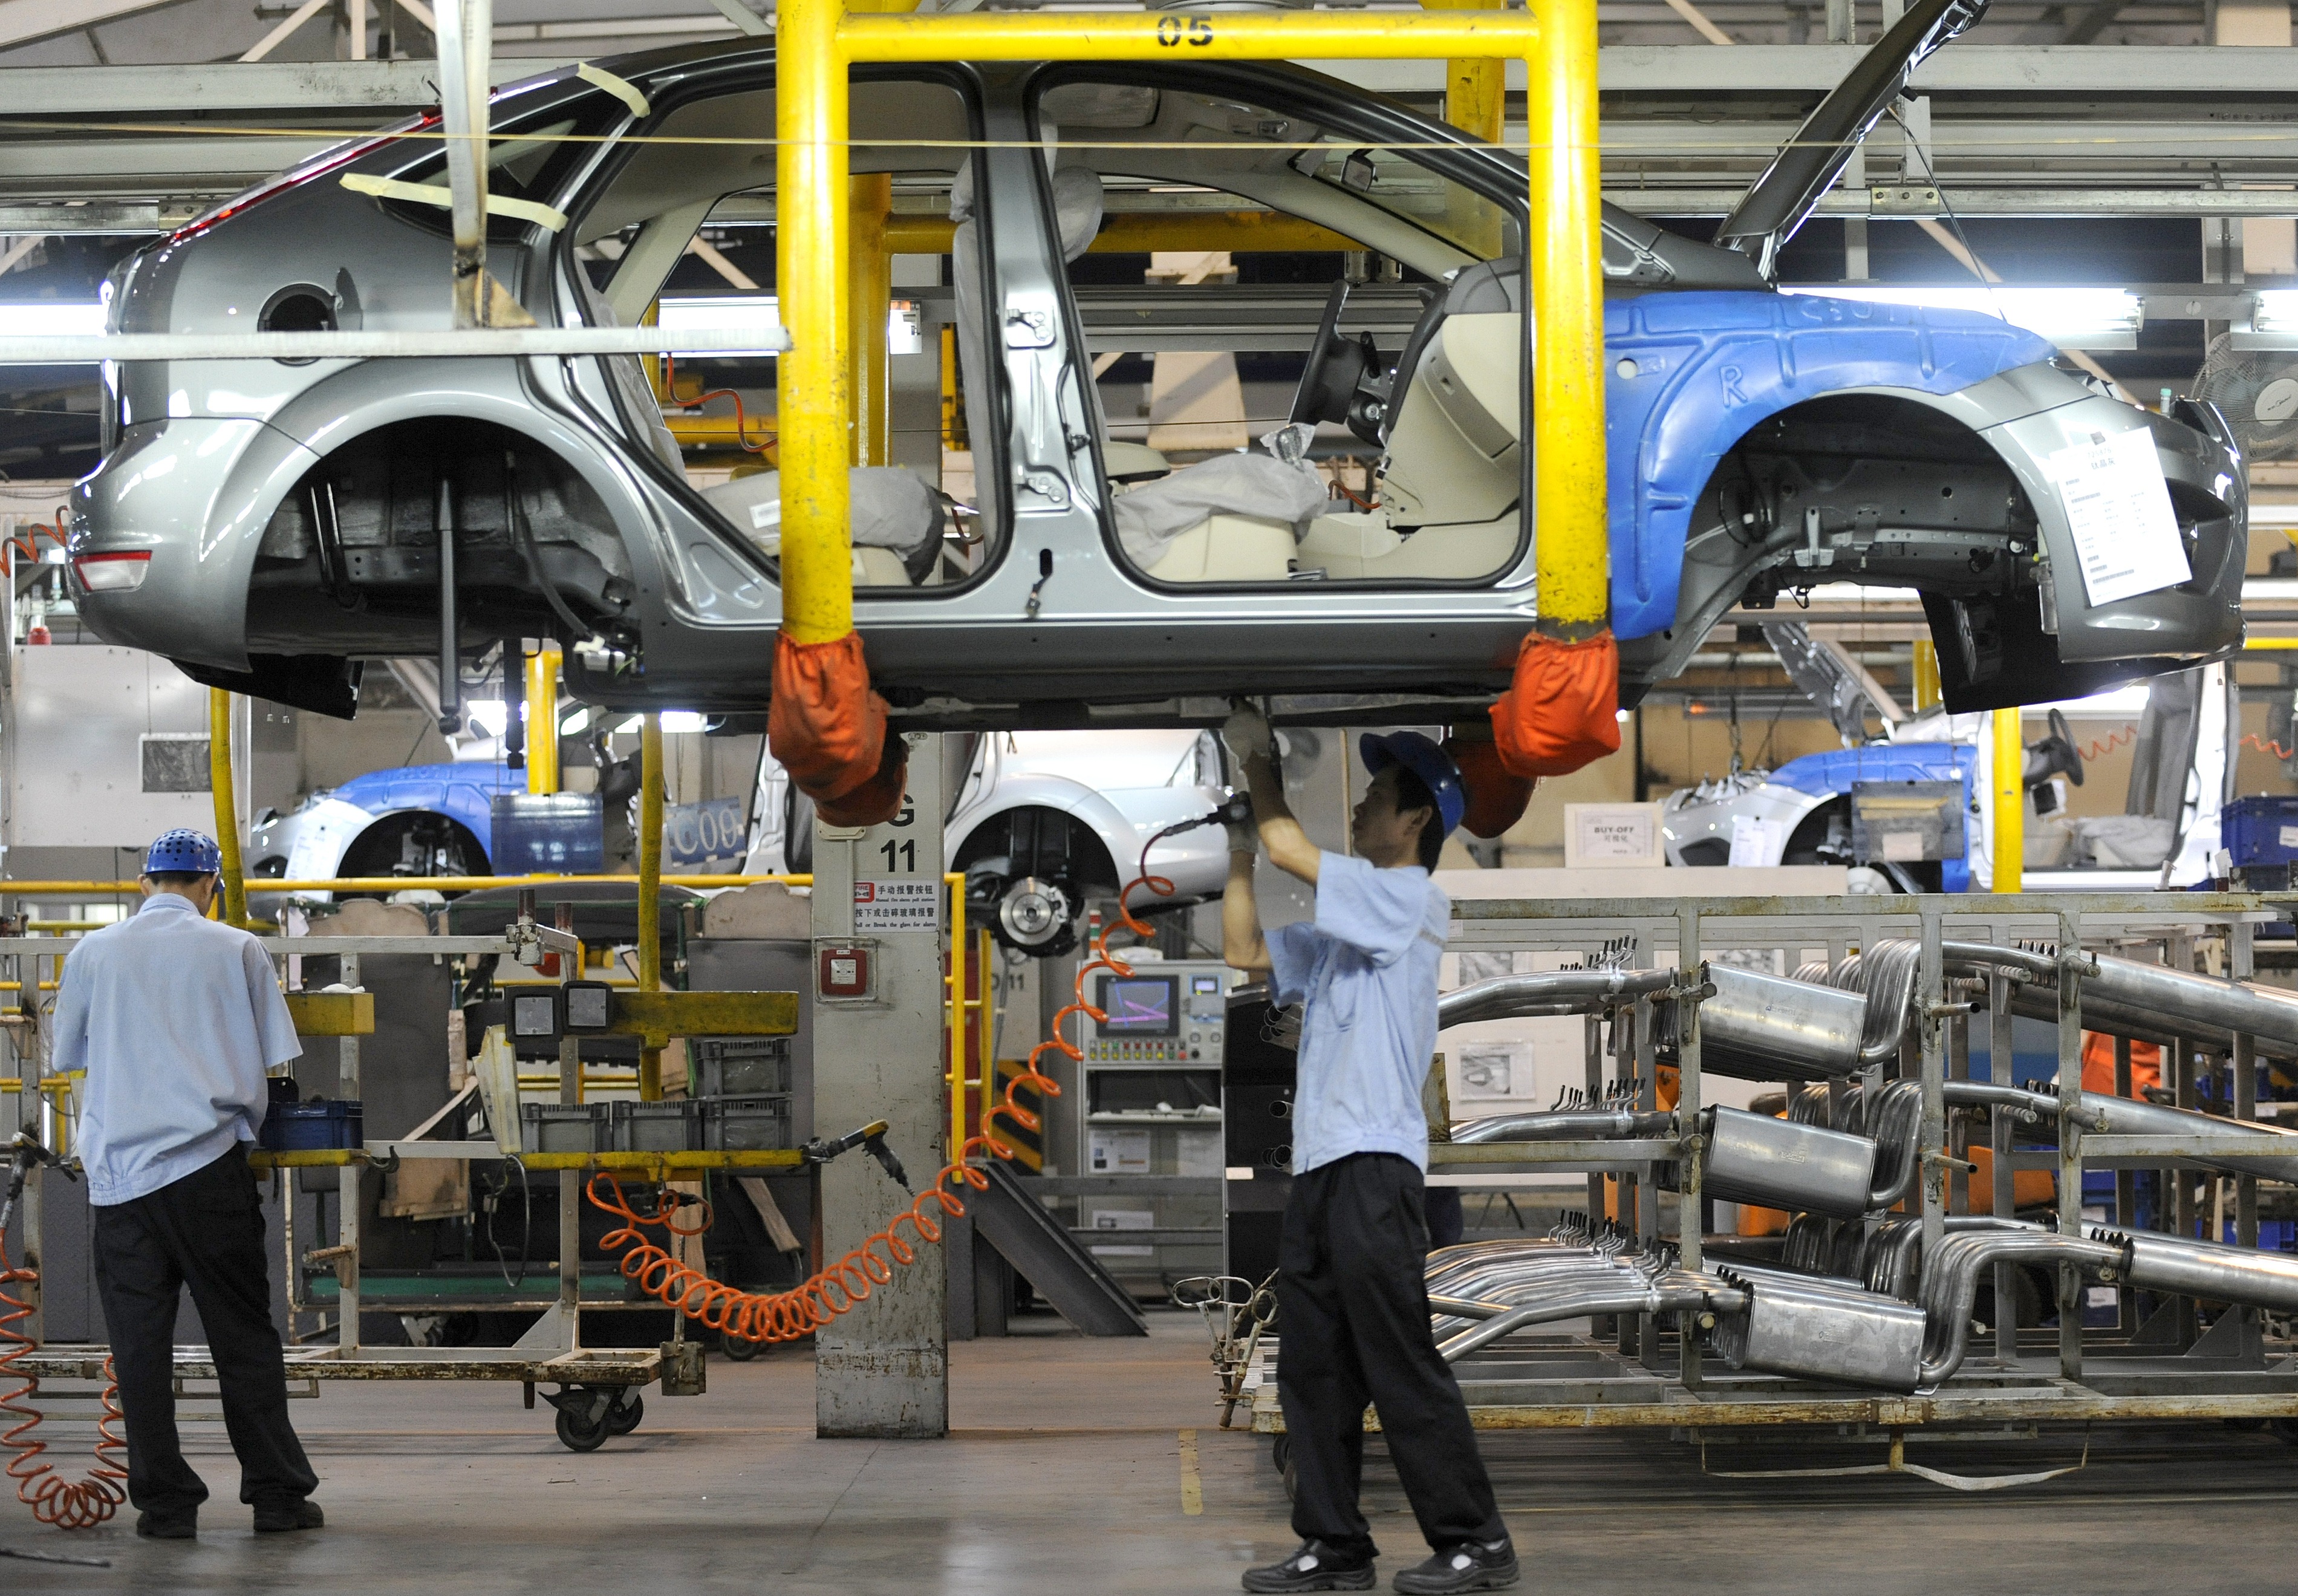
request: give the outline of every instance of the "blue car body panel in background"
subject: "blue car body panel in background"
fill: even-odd
[[[1606,305],[1607,416],[1614,632],[1626,640],[1674,626],[1690,514],[1723,454],[1759,422],[1798,403],[1847,389],[1883,388],[1944,396],[2021,367],[2053,359],[2055,348],[2038,335],[1984,314],[1800,294],[1686,291],[1616,300]]]
[[[1928,742],[1880,743],[1806,756],[1786,762],[1768,775],[1770,782],[1815,797],[1847,796],[1855,783],[1864,781],[1962,781],[1967,815],[1971,800],[1977,758],[1976,748],[1962,743]],[[1942,886],[1948,892],[1967,891],[1971,883],[1968,854],[1943,862]]]
[[[526,791],[526,772],[509,770],[500,765],[475,763],[394,767],[361,774],[334,789],[328,797],[353,805],[376,815],[411,810],[426,810],[448,815],[472,831],[492,860],[493,856],[492,800],[496,793]]]

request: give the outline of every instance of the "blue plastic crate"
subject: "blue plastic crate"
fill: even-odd
[[[336,1150],[360,1146],[363,1142],[363,1104],[358,1100],[320,1100],[303,1103],[277,1103],[270,1105],[259,1134],[259,1145],[267,1151],[280,1152]]]
[[[2221,840],[2236,865],[2284,864],[2298,861],[2298,797],[2261,795],[2236,799],[2224,806],[2221,817]]]

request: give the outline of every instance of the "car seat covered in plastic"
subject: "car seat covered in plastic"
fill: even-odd
[[[849,467],[849,492],[855,583],[871,586],[921,585],[930,578],[940,552],[944,515],[940,495],[906,467]],[[770,471],[738,478],[702,490],[703,496],[768,557],[780,558],[781,525],[780,472]]]

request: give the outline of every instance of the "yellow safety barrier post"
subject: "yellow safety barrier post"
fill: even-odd
[[[1352,11],[842,14],[835,0],[784,0],[778,17],[778,244],[782,312],[795,347],[781,360],[785,631],[794,643],[828,643],[852,631],[852,596],[847,482],[849,204],[847,64],[857,62],[1256,60],[1525,60],[1528,68],[1531,320],[1541,335],[1533,343],[1536,550],[1542,631],[1568,640],[1599,635],[1607,625],[1609,583],[1603,402],[1596,15],[1593,0],[1561,0],[1540,12],[1472,10],[1409,12]]]
[[[947,1074],[950,1096],[950,1136],[947,1157],[955,1160],[964,1143],[967,1101],[965,1069],[966,1046],[966,1002],[967,921],[964,875],[961,872],[949,872],[943,878],[949,898],[949,957],[946,982]]]
[[[1913,643],[1912,664],[1912,687],[1913,707],[1917,714],[1942,703],[1943,696],[1936,644],[1928,637],[1918,637]]]
[[[557,702],[562,653],[557,643],[545,640],[536,653],[525,657],[526,723],[525,734],[527,790],[532,795],[554,795],[561,790],[561,778]]]
[[[2021,708],[2014,707],[1992,711],[1993,750],[1993,833],[1990,850],[1992,864],[1991,890],[1995,893],[2018,893],[2022,891],[2024,783],[2023,770],[2025,757]]]
[[[211,688],[209,696],[210,751],[211,787],[217,838],[221,854],[222,916],[230,925],[244,926],[247,919],[244,882],[233,757],[233,695],[226,690]]]
[[[641,779],[639,830],[638,927],[639,991],[644,995],[661,991],[659,903],[663,828],[663,753],[659,715],[648,714],[641,723]],[[642,1047],[639,1071],[641,1100],[651,1102],[662,1100],[661,1046]]]

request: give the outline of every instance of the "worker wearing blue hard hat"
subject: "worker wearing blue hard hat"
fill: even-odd
[[[1431,1556],[1392,1582],[1409,1596],[1499,1589],[1517,1583],[1520,1572],[1457,1382],[1434,1345],[1426,1288],[1427,1127],[1421,1096],[1436,1043],[1439,963],[1449,929],[1450,901],[1431,878],[1445,838],[1465,815],[1467,797],[1456,765],[1433,740],[1411,731],[1362,737],[1358,748],[1371,781],[1352,815],[1352,856],[1318,849],[1287,807],[1269,726],[1259,713],[1240,709],[1223,729],[1249,787],[1253,820],[1230,823],[1230,872],[1223,900],[1223,957],[1232,966],[1268,976],[1272,1003],[1302,1005],[1291,1190],[1281,1227],[1277,1290],[1282,1343],[1277,1375],[1296,1484],[1291,1526],[1302,1542],[1289,1557],[1244,1574],[1244,1589],[1261,1593],[1371,1589],[1377,1550],[1359,1504],[1366,1404],[1372,1404]],[[1252,888],[1257,855],[1265,848],[1271,864],[1315,888],[1314,919],[1263,931]]]
[[[82,938],[65,963],[54,1016],[53,1056],[56,1071],[86,1071],[78,1141],[95,1227],[95,1266],[126,1430],[128,1500],[139,1511],[137,1533],[162,1539],[191,1539],[208,1487],[184,1460],[175,1428],[173,1344],[180,1294],[188,1287],[212,1352],[230,1441],[242,1466],[241,1494],[259,1532],[318,1528],[324,1517],[309,1498],[318,1483],[288,1417],[283,1345],[273,1319],[261,1200],[245,1154],[269,1108],[269,1071],[302,1053],[268,953],[249,931],[206,918],[219,889],[220,848],[198,831],[173,830],[152,842],[138,881],[144,897],[134,917]]]

